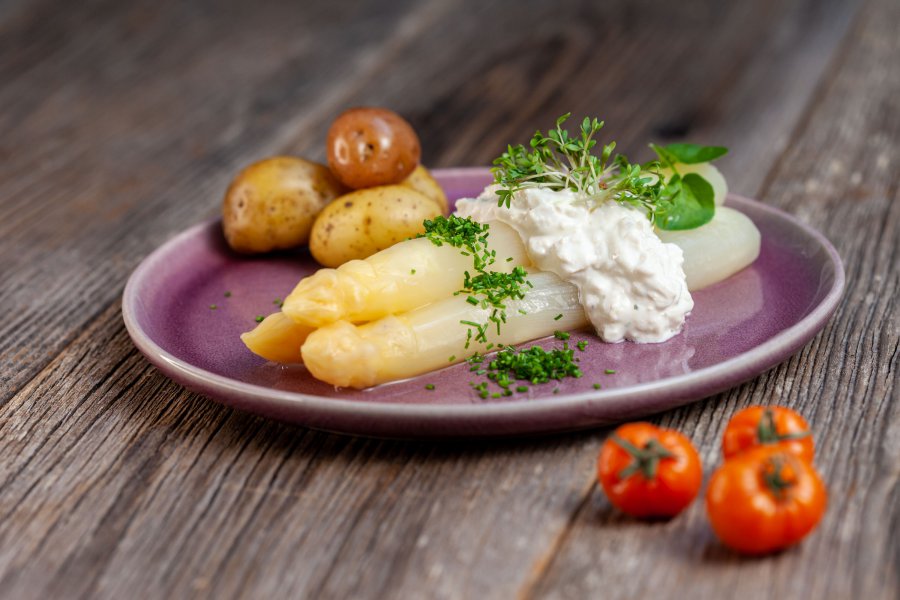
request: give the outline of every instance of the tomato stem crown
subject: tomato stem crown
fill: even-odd
[[[618,474],[619,479],[623,480],[639,472],[648,480],[655,479],[660,460],[668,458],[674,458],[675,454],[668,450],[656,439],[651,439],[641,448],[614,434],[611,439],[631,456],[632,462]]]
[[[787,491],[797,483],[796,479],[790,471],[785,472],[786,462],[786,456],[776,455],[766,460],[762,468],[762,478],[766,488],[772,492],[776,499],[781,500],[785,498]]]
[[[757,438],[760,444],[776,444],[782,441],[801,439],[810,436],[810,431],[805,431],[783,434],[778,434],[774,419],[774,413],[771,408],[766,408],[757,426]]]

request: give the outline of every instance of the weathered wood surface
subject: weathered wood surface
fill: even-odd
[[[371,597],[837,597],[895,598],[900,584],[900,405],[897,391],[900,192],[900,6],[895,0],[718,2],[494,3],[455,1],[360,3],[134,2],[57,3],[37,0],[0,3],[0,344],[0,597],[246,596]],[[831,506],[820,529],[800,547],[763,560],[740,559],[714,542],[699,502],[671,523],[638,524],[613,511],[592,482],[594,457],[607,430],[538,440],[436,444],[354,439],[303,430],[221,407],[169,383],[134,350],[121,322],[118,299],[126,277],[143,256],[185,226],[215,213],[223,188],[237,167],[269,153],[290,152],[320,158],[327,120],[343,107],[359,103],[390,105],[414,121],[430,165],[485,164],[508,139],[522,139],[563,111],[599,114],[626,152],[638,152],[649,139],[689,138],[732,146],[725,168],[733,189],[780,206],[828,234],[844,258],[849,279],[843,303],[827,328],[791,360],[739,388],[653,419],[691,435],[708,466],[716,463],[718,438],[730,414],[749,403],[776,402],[797,408],[812,421],[819,447],[817,462],[831,490]]]

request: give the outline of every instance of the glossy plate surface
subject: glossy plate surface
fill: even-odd
[[[762,233],[761,255],[754,264],[729,279],[694,294],[695,306],[682,334],[662,344],[604,344],[587,332],[572,332],[570,344],[588,340],[586,351],[578,352],[585,377],[536,387],[512,397],[483,400],[471,389],[470,382],[481,381],[462,364],[409,380],[362,391],[338,389],[313,379],[302,366],[285,367],[264,361],[248,352],[237,336],[255,326],[254,317],[278,310],[273,303],[287,295],[299,279],[318,268],[306,251],[255,258],[242,257],[228,251],[217,220],[189,228],[147,257],[129,278],[123,297],[123,319],[136,346],[163,373],[187,387],[227,405],[315,428],[359,435],[405,437],[503,436],[536,434],[578,429],[631,419],[686,404],[739,384],[784,360],[810,340],[823,327],[839,302],[845,278],[837,252],[824,237],[782,212],[759,203],[732,195],[726,203],[750,216]],[[477,195],[491,179],[486,169],[452,169],[433,172],[451,199]],[[549,338],[536,342],[546,347],[559,346],[561,342]]]

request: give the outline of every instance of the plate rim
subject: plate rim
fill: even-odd
[[[728,200],[749,204],[787,222],[817,242],[824,250],[834,268],[834,281],[822,300],[803,318],[766,341],[739,355],[700,370],[616,389],[579,392],[539,399],[515,399],[497,403],[446,404],[394,403],[375,400],[352,400],[270,388],[240,381],[208,371],[176,357],[156,343],[137,321],[136,309],[142,302],[138,290],[160,261],[187,239],[219,222],[218,218],[207,220],[176,234],[144,258],[129,276],[122,295],[122,315],[127,330],[138,350],[167,376],[215,401],[252,411],[295,411],[301,408],[323,417],[336,418],[348,417],[376,419],[476,420],[499,417],[535,418],[585,406],[585,402],[603,402],[603,409],[614,409],[637,397],[642,399],[644,412],[654,412],[660,397],[679,396],[682,404],[711,395],[754,377],[783,361],[822,329],[839,304],[845,285],[845,273],[842,260],[834,247],[825,236],[787,212],[741,195],[729,193]],[[488,175],[487,167],[460,167],[447,169],[432,169],[432,175],[443,180]]]

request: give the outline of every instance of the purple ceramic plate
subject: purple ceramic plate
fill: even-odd
[[[753,265],[725,281],[695,293],[695,306],[682,334],[662,344],[603,344],[587,332],[572,332],[570,345],[586,339],[590,344],[579,355],[584,377],[530,388],[530,392],[482,401],[469,384],[479,379],[464,365],[457,365],[413,379],[362,391],[339,389],[313,379],[302,366],[286,367],[266,362],[247,351],[237,336],[255,326],[254,317],[278,310],[274,303],[287,295],[299,279],[318,268],[306,251],[254,258],[242,257],[227,250],[218,220],[198,225],[175,237],[144,260],[130,277],[124,292],[122,315],[134,343],[163,373],[187,387],[227,405],[318,429],[360,435],[390,437],[512,436],[573,430],[617,422],[680,406],[734,386],[779,363],[803,346],[822,328],[838,304],[844,284],[843,265],[831,244],[822,236],[786,214],[761,203],[731,195],[727,203],[750,217],[762,232],[761,255]],[[451,199],[478,194],[491,179],[487,169],[436,170],[434,174]],[[558,340],[538,340],[543,347],[559,346]]]

